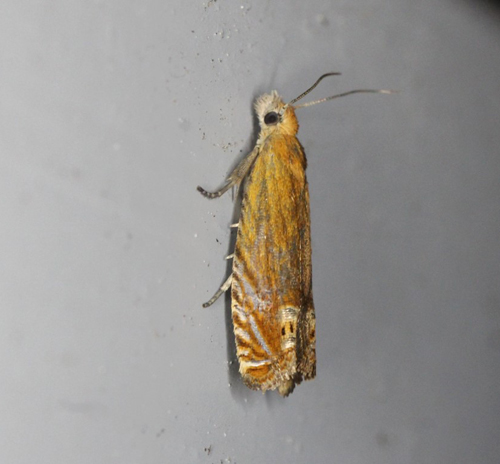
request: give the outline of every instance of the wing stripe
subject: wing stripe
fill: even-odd
[[[259,344],[266,352],[270,357],[271,355],[271,351],[268,346],[263,337],[254,319],[252,314],[250,314],[249,317],[250,324],[253,332]]]

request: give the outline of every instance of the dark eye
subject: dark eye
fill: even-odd
[[[271,113],[267,113],[264,118],[264,121],[266,125],[275,125],[278,123],[279,119],[279,115],[275,112],[269,112]]]

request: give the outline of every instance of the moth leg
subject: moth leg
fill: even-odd
[[[210,300],[202,305],[205,308],[210,306],[226,291],[230,288],[232,281],[232,273],[231,273],[227,280],[221,286]]]
[[[217,198],[221,196],[228,190],[236,184],[236,182],[230,181],[222,188],[214,192],[209,192],[202,188],[202,187],[198,186],[197,189],[202,195],[210,199]]]
[[[231,173],[228,179],[226,184],[220,189],[214,192],[209,192],[202,188],[203,187],[198,186],[197,189],[201,194],[210,199],[217,198],[221,196],[231,188],[236,185],[239,185],[248,172],[250,168],[260,151],[260,147],[257,145],[236,167]]]
[[[224,259],[229,260],[234,258],[234,253],[233,253],[229,255]]]
[[[238,228],[239,226],[239,221],[238,223],[232,224],[231,223],[230,228]]]

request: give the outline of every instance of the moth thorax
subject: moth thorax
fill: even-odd
[[[281,328],[281,346],[282,350],[290,348],[294,348],[296,344],[297,321],[298,319],[299,309],[294,307],[287,306],[280,309],[279,312],[279,316]]]

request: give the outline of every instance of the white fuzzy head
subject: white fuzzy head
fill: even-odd
[[[255,101],[255,108],[261,129],[261,137],[265,137],[273,133],[277,132],[284,135],[295,135],[298,129],[298,125],[293,106],[285,104],[283,100],[275,90],[268,94],[263,94]]]

